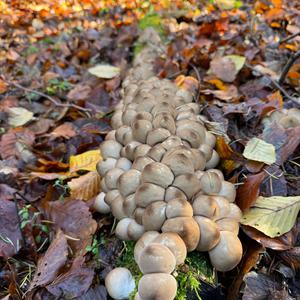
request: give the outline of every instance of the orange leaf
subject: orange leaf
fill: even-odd
[[[259,194],[259,191],[260,185],[263,180],[265,176],[265,172],[263,171],[259,173],[254,175],[248,175],[246,180],[243,185],[240,186],[237,190],[236,204],[239,206],[242,211],[244,211],[251,207],[255,202]]]
[[[8,87],[8,86],[4,81],[0,79],[0,94],[2,94],[6,92]]]

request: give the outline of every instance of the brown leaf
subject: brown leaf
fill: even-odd
[[[215,96],[217,98],[224,101],[230,101],[230,100],[238,98],[239,95],[236,86],[232,85],[229,85],[226,89],[222,90],[211,90],[209,89],[201,90],[201,93],[208,94],[208,95],[211,94]]]
[[[94,275],[94,269],[84,266],[85,257],[80,256],[75,258],[70,269],[65,273],[60,276],[49,285],[46,287],[49,292],[58,298],[63,297],[64,299],[67,295],[68,300],[73,298],[78,297],[86,293],[90,286],[92,282]]]
[[[97,285],[96,287],[92,288],[89,289],[87,293],[76,299],[77,300],[91,300],[95,299],[100,300],[107,300],[107,293],[106,288],[102,285]]]
[[[53,130],[50,134],[50,140],[53,140],[59,137],[63,137],[67,139],[68,139],[75,136],[77,133],[76,134],[76,130],[74,127],[71,123],[64,123]]]
[[[100,190],[100,177],[97,172],[98,171],[92,171],[78,178],[72,179],[68,184],[68,185],[70,189],[70,197],[73,199],[85,200],[89,200],[99,194]]]
[[[59,273],[59,271],[65,264],[67,260],[68,250],[68,246],[66,238],[63,232],[59,230],[50,245],[43,257],[39,259],[34,277],[31,283],[28,291],[32,291],[35,287],[42,287],[48,284],[54,280]]]
[[[76,86],[76,87],[69,91],[68,95],[67,93],[67,98],[72,101],[77,101],[87,99],[89,96],[91,91],[91,87],[87,85],[81,84],[80,84]]]
[[[255,240],[264,246],[264,247],[273,249],[274,250],[286,250],[291,249],[294,245],[296,241],[298,233],[298,229],[295,225],[292,230],[291,230],[285,234],[279,237],[273,238],[271,238],[267,236],[261,232],[252,227],[243,225],[242,228],[245,233],[251,238]]]
[[[4,81],[0,79],[0,94],[2,94],[6,92],[8,88],[8,85]]]
[[[11,257],[19,251],[22,238],[18,216],[15,203],[11,201],[7,200],[0,199],[0,257]]]
[[[79,201],[68,201],[64,203],[60,201],[49,202],[49,207],[46,211],[49,216],[49,219],[53,221],[55,225],[54,226],[63,230],[65,234],[66,234],[74,239],[69,239],[69,243],[75,253],[79,253],[81,251],[83,255],[86,251],[86,246],[89,245],[92,239],[92,236],[95,232],[97,228],[97,222],[93,219],[88,207],[85,202],[77,200]]]
[[[265,177],[265,173],[266,172],[262,171],[260,173],[253,175],[248,175],[246,180],[243,185],[239,186],[237,190],[236,203],[240,208],[243,212],[244,211],[251,207],[255,202],[259,194],[259,190],[261,182],[262,182]]]
[[[235,64],[231,59],[224,57],[216,57],[211,61],[210,66],[210,70],[214,75],[220,79],[225,82],[232,82],[235,80],[236,74],[236,69]]]
[[[284,251],[280,253],[280,257],[283,259],[290,265],[295,269],[298,270],[300,269],[300,247],[295,247],[289,250]]]
[[[17,52],[11,49],[9,49],[7,53],[6,58],[11,61],[17,61],[20,56]]]

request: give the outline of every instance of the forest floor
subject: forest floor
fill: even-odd
[[[228,180],[237,186],[237,204],[249,218],[243,218],[240,232],[244,253],[241,263],[232,272],[215,274],[204,256],[191,256],[178,272],[179,290],[178,299],[210,299],[300,299],[300,224],[297,218],[300,207],[300,59],[300,5],[298,1],[277,0],[236,1],[232,0],[200,1],[111,1],[107,0],[63,1],[0,1],[0,299],[107,299],[103,278],[113,266],[134,266],[131,243],[121,243],[113,235],[114,221],[112,215],[101,215],[93,210],[93,202],[100,189],[100,181],[95,165],[101,158],[99,145],[110,128],[109,121],[115,106],[120,99],[121,82],[141,46],[136,42],[140,31],[150,26],[158,30],[167,46],[167,53],[155,61],[154,70],[159,77],[175,80],[181,85],[197,85],[197,101],[204,106],[202,112],[208,119],[207,127],[218,135],[216,150],[222,158],[219,166]],[[257,208],[269,204],[269,209],[263,217],[257,218]],[[280,220],[278,227],[272,227],[272,220]],[[109,67],[91,69],[104,64]]]

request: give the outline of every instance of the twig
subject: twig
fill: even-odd
[[[28,88],[25,87],[17,83],[10,81],[6,80],[2,75],[2,78],[7,84],[12,85],[27,92],[33,93],[37,95],[41,96],[51,101],[55,106],[60,107],[66,107],[70,108],[71,107],[80,110],[84,112],[91,112],[92,110],[90,109],[81,107],[75,104],[70,103],[66,104],[57,102],[55,99],[48,95],[44,93]]]
[[[201,77],[199,72],[195,65],[191,63],[188,64],[192,67],[196,74],[198,81],[198,89],[197,94],[196,101],[198,101],[200,96],[200,87]]]
[[[300,99],[298,99],[289,95],[288,93],[276,80],[272,79],[269,75],[265,74],[260,71],[256,69],[252,66],[250,64],[246,63],[245,65],[253,71],[258,73],[261,75],[259,76],[264,76],[268,78],[277,89],[281,91],[284,95],[285,96],[290,100],[294,102],[299,105],[300,105]]]
[[[286,76],[287,75],[289,70],[297,59],[300,58],[300,51],[296,52],[294,55],[293,54],[290,58],[287,63],[284,67],[278,82],[280,83],[278,84],[282,84],[285,80]]]
[[[300,35],[300,31],[287,37],[281,40],[279,43],[280,44],[284,43],[294,38],[299,35]]]

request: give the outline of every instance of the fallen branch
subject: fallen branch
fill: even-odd
[[[52,97],[42,92],[37,91],[23,86],[17,83],[10,81],[6,80],[2,75],[2,80],[8,84],[8,85],[12,85],[27,92],[33,93],[40,96],[45,98],[52,102],[55,106],[60,107],[74,108],[82,111],[88,113],[86,112],[90,112],[93,110],[86,108],[84,108],[75,104],[69,103],[60,103],[57,101]]]
[[[286,76],[288,73],[290,69],[294,63],[299,57],[300,59],[300,51],[296,52],[294,55],[293,54],[290,58],[287,63],[284,67],[281,75],[278,81],[280,85],[281,84],[285,81]]]

